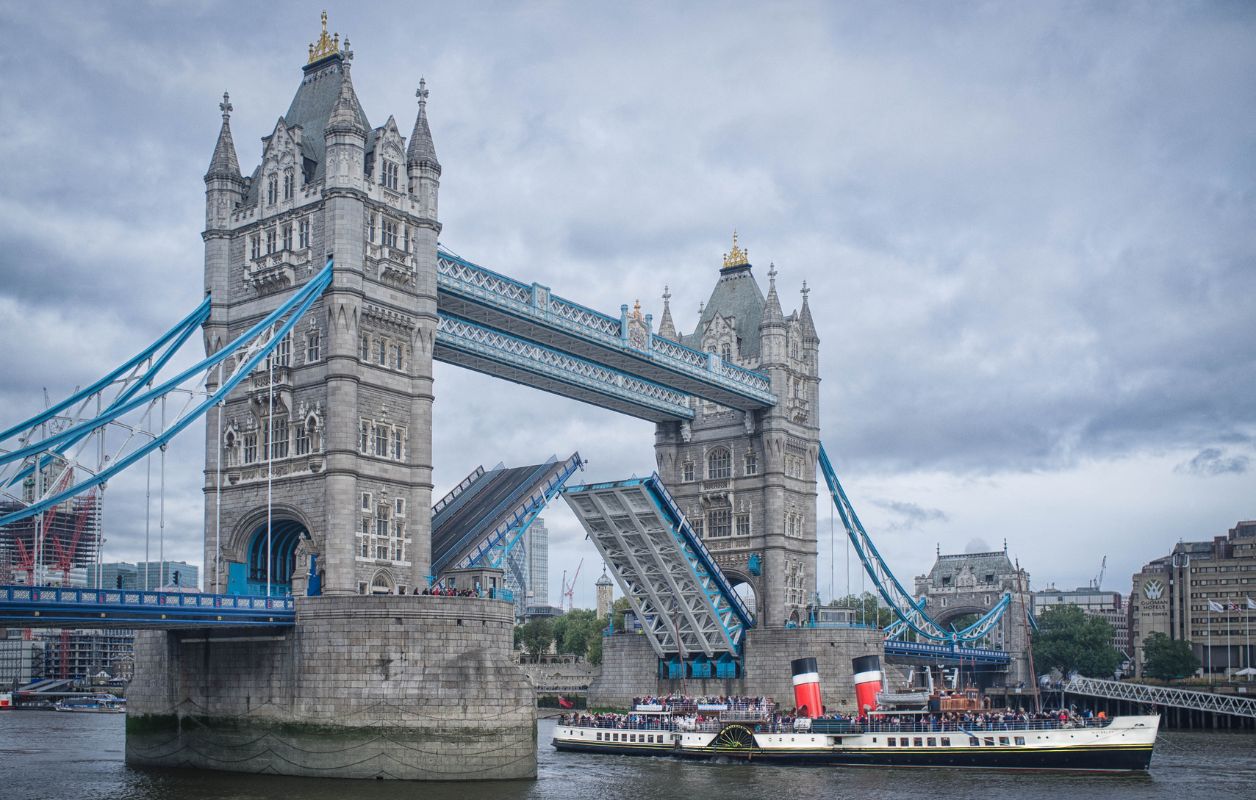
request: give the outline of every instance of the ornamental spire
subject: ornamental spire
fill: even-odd
[[[440,165],[435,150],[426,112],[427,101],[430,93],[427,88],[425,79],[421,78],[416,93],[419,108],[414,127],[407,150],[407,165],[429,166],[434,167],[439,175]]]
[[[337,54],[340,50],[339,41],[339,34],[335,32],[334,37],[328,35],[328,18],[327,11],[323,10],[321,16],[322,31],[316,43],[310,43],[307,64],[311,64]],[[346,49],[349,42],[346,41]]]
[[[732,247],[730,251],[724,255],[723,262],[723,269],[728,269],[736,267],[749,265],[748,256],[748,251],[739,246],[737,233],[734,229]]]
[[[664,303],[663,310],[658,332],[660,336],[675,341],[679,338],[676,331],[670,310],[670,302],[671,294],[668,286],[666,284],[662,298]]]
[[[229,123],[229,119],[233,108],[230,102],[228,93],[224,92],[222,101],[219,105],[222,116],[222,124],[206,178],[217,177],[224,177],[240,179],[240,171]]]
[[[765,303],[761,320],[760,327],[779,326],[784,326],[784,318],[776,288],[776,281],[777,271],[773,261],[769,268],[769,291]]]

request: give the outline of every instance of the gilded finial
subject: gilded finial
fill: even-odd
[[[321,15],[321,22],[322,28],[320,36],[317,42],[309,45],[309,58],[307,63],[313,63],[336,54],[339,50],[339,36],[337,32],[334,38],[328,35],[327,22],[327,13],[325,9]]]
[[[732,249],[724,255],[723,264],[723,268],[729,268],[748,265],[748,252],[739,246],[737,233],[734,229],[733,238]]]
[[[229,93],[224,90],[223,99],[219,106],[223,116],[224,121],[228,120],[233,108],[229,100]]]

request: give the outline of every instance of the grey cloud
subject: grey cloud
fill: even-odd
[[[1228,474],[1242,474],[1247,472],[1250,465],[1251,459],[1245,455],[1228,455],[1226,451],[1219,448],[1205,448],[1188,461],[1178,465],[1177,471],[1199,476],[1206,477]]]
[[[940,521],[944,522],[950,519],[942,509],[924,507],[912,502],[892,500],[874,500],[873,504],[894,514],[898,519],[886,528],[886,532],[905,531],[914,530],[930,522]]]

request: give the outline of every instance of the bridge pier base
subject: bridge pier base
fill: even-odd
[[[184,767],[322,777],[428,780],[527,779],[536,777],[536,712],[532,685],[510,657],[514,620],[512,603],[476,598],[418,596],[299,597],[294,627],[269,631],[143,631],[137,635],[135,676],[128,695],[126,761],[133,766]]]
[[[628,707],[634,698],[648,695],[685,694],[691,696],[731,695],[771,697],[785,710],[793,705],[791,659],[813,657],[818,661],[823,702],[827,709],[849,711],[855,707],[852,661],[857,655],[884,654],[881,631],[874,629],[844,628],[755,628],[746,632],[741,676],[733,679],[703,679],[671,680],[658,677],[658,658],[645,636],[627,633],[604,638],[601,672],[589,687],[588,707]]]

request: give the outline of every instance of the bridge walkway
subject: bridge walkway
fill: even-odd
[[[1256,698],[1245,697],[1184,689],[1091,678],[1079,676],[1064,682],[1061,687],[1062,692],[1150,705],[1166,708],[1176,708],[1227,715],[1256,720]]]

